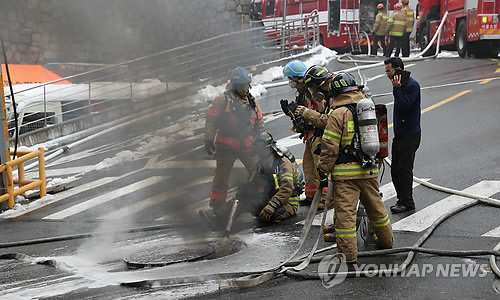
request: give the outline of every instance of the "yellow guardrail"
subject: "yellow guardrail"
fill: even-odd
[[[39,146],[38,150],[22,151],[17,151],[18,158],[5,163],[0,166],[0,172],[6,172],[6,177],[7,193],[0,196],[0,203],[8,200],[8,208],[10,209],[14,207],[14,200],[16,195],[23,195],[27,191],[39,187],[40,189],[40,197],[44,197],[46,194],[46,182],[45,171],[44,148]],[[24,179],[24,163],[29,160],[34,158],[38,156],[39,166],[39,179]],[[14,179],[12,170],[16,165],[18,169],[18,179]],[[17,190],[13,185],[18,185]]]

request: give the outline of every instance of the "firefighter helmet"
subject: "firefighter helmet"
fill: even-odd
[[[318,65],[313,65],[306,71],[304,83],[305,83],[306,87],[314,87],[318,88],[328,79],[331,74],[326,67],[325,67]]]
[[[394,5],[394,9],[397,10],[401,10],[402,8],[402,4],[401,3],[397,3]]]
[[[255,143],[259,146],[263,147],[267,147],[272,145],[274,141],[272,136],[270,133],[263,131],[265,132],[261,132],[256,138]]]
[[[381,3],[377,5],[377,9],[382,10],[380,9],[384,9],[384,4]]]
[[[403,0],[401,1],[403,5],[408,5],[409,1],[410,0]]]
[[[331,91],[334,97],[344,93],[352,91],[358,91],[359,89],[358,85],[353,75],[349,73],[345,72],[339,72],[334,78],[331,83],[330,88]]]
[[[252,75],[244,68],[240,67],[236,67],[232,72],[231,79],[231,84],[236,84],[234,85],[241,84],[247,84],[251,83],[252,79]]]
[[[298,80],[303,79],[307,69],[306,65],[301,61],[299,60],[293,60],[288,63],[285,66],[283,70],[283,75],[288,78],[290,78],[293,80]]]

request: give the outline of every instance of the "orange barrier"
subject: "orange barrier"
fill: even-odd
[[[7,193],[0,196],[0,203],[8,200],[8,208],[10,209],[14,207],[14,200],[16,195],[23,195],[27,191],[39,187],[40,189],[40,197],[44,197],[46,194],[46,182],[45,171],[44,148],[39,146],[38,150],[30,151],[17,151],[18,158],[14,160],[6,162],[0,166],[0,172],[7,172],[6,177]],[[24,163],[29,160],[34,158],[38,156],[39,166],[39,179],[24,179]],[[14,179],[12,170],[14,166],[18,166],[18,179]],[[19,185],[17,189],[13,186],[16,184]]]

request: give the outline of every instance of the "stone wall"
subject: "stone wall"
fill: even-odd
[[[0,0],[0,38],[5,42],[9,64],[43,64],[55,62],[115,63],[150,54],[231,31],[240,30],[242,22],[239,12],[244,11],[250,0]],[[246,22],[246,16],[242,21]]]

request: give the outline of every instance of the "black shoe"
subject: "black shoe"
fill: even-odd
[[[299,206],[311,206],[312,203],[313,202],[306,199],[304,200],[300,200],[299,202]]]
[[[399,205],[397,205],[390,208],[392,213],[400,213],[408,211],[415,210],[415,207],[405,206],[407,205],[401,204]]]
[[[393,208],[397,206],[401,206],[403,204],[399,201],[401,200],[397,200],[397,201],[394,205],[390,206],[391,212]]]

